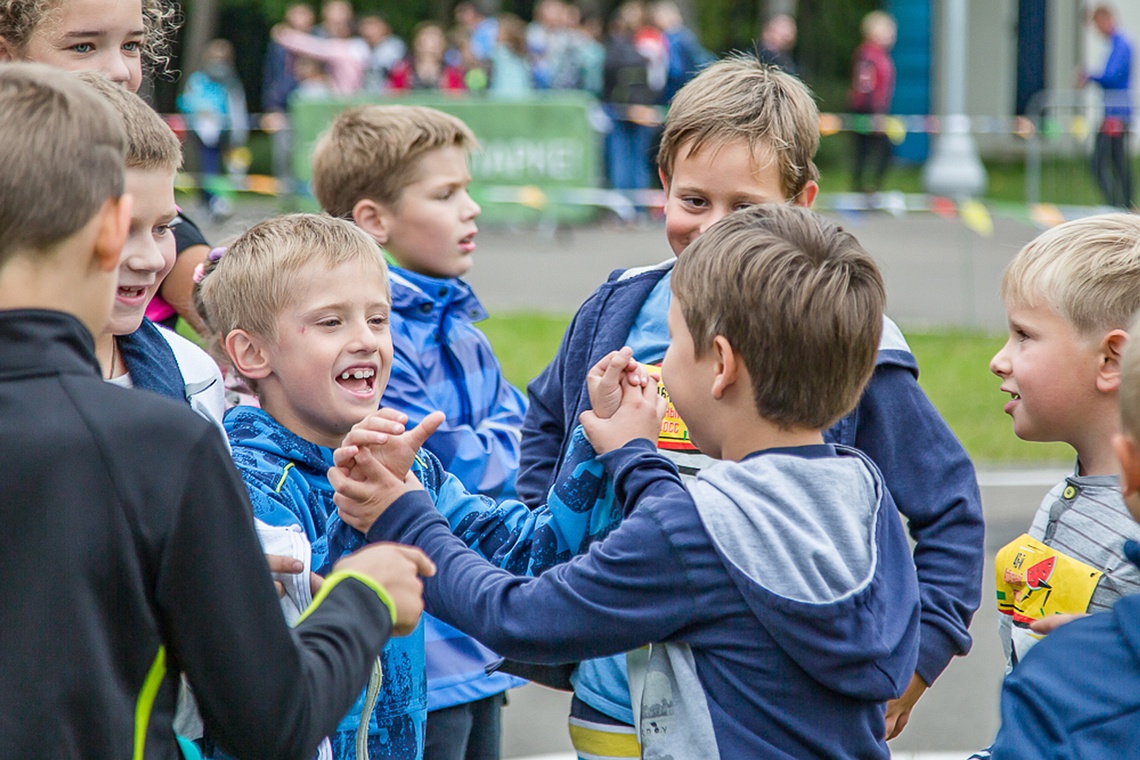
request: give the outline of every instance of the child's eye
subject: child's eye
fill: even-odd
[[[369,323],[374,326],[383,326],[387,325],[389,320],[387,316],[376,316],[369,318]]]
[[[330,317],[319,321],[317,324],[322,327],[335,327],[340,324],[340,320],[334,317]]]
[[[156,237],[161,237],[171,233],[173,229],[173,224],[165,224],[156,226],[152,230],[152,234]]]
[[[1014,330],[1014,335],[1018,342],[1023,342],[1031,337],[1027,333],[1019,329]]]
[[[70,50],[78,54],[87,54],[93,51],[94,47],[91,43],[83,42],[71,46]]]
[[[127,52],[136,54],[141,51],[141,42],[137,41],[131,41],[125,42],[122,46],[122,50]]]
[[[707,202],[704,198],[696,197],[683,198],[683,202],[687,205],[694,208],[704,208],[707,206]]]

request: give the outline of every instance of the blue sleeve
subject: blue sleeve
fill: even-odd
[[[439,461],[428,452],[422,452],[416,473],[437,510],[457,537],[496,566],[518,575],[538,575],[586,550],[591,542],[609,531],[621,521],[621,507],[610,497],[609,484],[584,434],[578,434],[563,474],[548,495],[548,504],[534,511],[517,500],[505,500],[497,504],[485,496],[468,492],[455,476],[443,469]],[[375,526],[366,537],[369,542],[380,539]],[[345,535],[338,526],[329,534]],[[338,541],[352,540],[342,536]]]
[[[531,506],[539,506],[550,487],[562,453],[563,443],[568,433],[565,421],[565,370],[568,347],[574,333],[578,319],[577,314],[567,329],[554,359],[527,387],[529,405],[523,422],[521,450],[517,487],[519,499]],[[579,393],[580,387],[571,386],[574,393]]]
[[[1022,758],[1109,757],[1132,755],[1140,738],[1136,693],[1138,670],[1132,632],[1120,624],[1121,620],[1135,620],[1135,607],[1122,614],[1119,605],[1114,612],[1098,613],[1063,626],[1034,647],[1004,681],[1001,700],[1001,726],[991,750],[993,760],[1018,760]]]
[[[1095,82],[1104,89],[1111,90],[1121,90],[1127,88],[1130,79],[1131,59],[1131,52],[1130,45],[1118,35],[1113,37],[1113,42],[1102,73],[1098,76],[1089,76],[1090,80]]]
[[[984,554],[984,523],[975,473],[967,454],[919,386],[911,369],[893,363],[878,366],[857,408],[855,446],[869,456],[881,470],[885,482],[900,512],[907,518],[910,535],[916,543],[914,554],[922,606],[922,629],[917,673],[929,686],[941,674],[953,656],[967,654],[972,643],[967,629],[980,601]]]
[[[431,438],[428,445],[447,470],[453,473],[468,489],[496,498],[513,497],[519,465],[521,429],[527,405],[525,396],[502,377],[501,370],[496,361],[494,367],[484,367],[483,380],[495,386],[495,400],[487,416],[474,426],[445,421]],[[451,408],[456,405],[433,397],[433,391],[424,380],[413,355],[398,347],[395,351],[391,376],[383,395],[384,403],[407,414],[411,425],[416,424],[433,411]],[[495,362],[489,344],[486,353],[489,360]],[[452,386],[448,386],[448,393],[459,392]]]
[[[437,564],[437,575],[425,582],[425,599],[428,611],[507,657],[533,663],[564,663],[626,651],[652,641],[661,641],[691,623],[700,610],[699,591],[690,583],[690,569],[680,560],[668,533],[650,510],[638,509],[608,538],[585,555],[550,570],[539,578],[518,577],[494,567],[469,550],[450,533],[425,494],[418,492],[401,497],[374,527],[382,537],[420,546]]]

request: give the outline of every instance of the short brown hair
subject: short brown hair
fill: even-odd
[[[1056,309],[1080,333],[1087,336],[1112,329],[1126,329],[1140,306],[1140,216],[1123,213],[1112,213],[1073,220],[1047,230],[1024,247],[1009,264],[1002,278],[1001,295],[1006,303],[1031,307],[1046,304]]]
[[[854,237],[835,224],[803,208],[781,204],[766,204],[736,211],[717,223],[679,255],[672,277],[672,290],[693,339],[698,358],[710,349],[717,334],[723,336],[741,356],[751,376],[756,407],[761,416],[785,428],[825,429],[854,407],[874,369],[883,323],[885,289],[877,266]]]
[[[52,15],[67,0],[0,0],[0,34],[15,50],[22,51],[42,24],[52,22]],[[169,37],[181,22],[176,4],[170,0],[141,0],[145,33],[142,46],[144,62],[150,70],[163,72],[169,60],[168,47]]]
[[[200,284],[200,303],[205,307],[201,317],[222,338],[237,328],[268,339],[276,339],[276,318],[290,302],[290,297],[307,268],[317,266],[333,268],[347,262],[361,260],[372,264],[382,273],[387,287],[387,269],[381,250],[369,236],[350,222],[325,215],[301,213],[276,217],[254,225],[230,245]]]
[[[374,105],[347,109],[336,118],[329,130],[318,142],[313,155],[313,191],[322,208],[334,216],[350,218],[357,201],[368,199],[390,206],[397,205],[405,187],[417,180],[421,159],[430,152],[443,147],[457,146],[469,151],[477,145],[473,133],[460,119],[435,109],[421,106]]]
[[[818,107],[810,90],[797,78],[776,67],[761,63],[752,56],[738,55],[714,63],[703,70],[680,90],[672,100],[666,119],[657,161],[666,179],[671,179],[680,150],[685,149],[692,155],[707,147],[715,148],[734,141],[746,141],[755,157],[768,152],[777,163],[785,199],[795,199],[809,182],[818,180],[819,172],[813,161],[820,142]]]
[[[126,169],[177,171],[182,163],[181,145],[171,129],[140,97],[96,72],[84,71],[75,74],[95,90],[119,113],[127,132],[128,144],[126,159]]]
[[[16,63],[0,65],[0,267],[19,251],[44,251],[74,234],[90,221],[108,199],[119,197],[124,193],[124,158],[127,140],[122,122],[108,104],[72,74],[40,64]]]

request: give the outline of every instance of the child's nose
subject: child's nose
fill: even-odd
[[[105,58],[101,67],[101,72],[109,79],[117,84],[126,84],[130,79],[130,68],[126,60],[122,54],[116,50],[109,52]]]
[[[1008,357],[1009,341],[992,357],[989,367],[991,372],[999,377],[1003,377],[1009,374],[1009,359]]]

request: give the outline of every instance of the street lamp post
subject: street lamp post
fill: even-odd
[[[942,37],[940,61],[942,74],[942,115],[941,134],[937,136],[932,155],[923,167],[923,183],[928,193],[954,197],[979,195],[985,190],[987,178],[985,169],[978,155],[977,148],[969,129],[969,120],[965,113],[967,42],[967,0],[946,0],[942,4]]]

